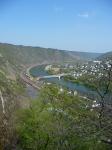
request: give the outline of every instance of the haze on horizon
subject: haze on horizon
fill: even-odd
[[[11,43],[19,45],[41,46],[44,47],[61,49],[68,50],[80,51],[97,52],[103,52],[112,51],[112,8],[112,1],[110,0],[52,0],[1,0],[0,3],[0,42],[7,43]]]

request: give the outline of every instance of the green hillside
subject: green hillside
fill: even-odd
[[[65,51],[35,47],[18,46],[7,44],[0,44],[0,115],[0,150],[13,150],[11,149],[20,150],[25,150],[29,149],[34,150],[40,149],[41,150],[63,149],[64,150],[72,149],[83,150],[81,149],[89,150],[89,149],[102,150],[112,149],[112,146],[104,143],[111,139],[111,134],[109,129],[112,129],[112,123],[110,110],[107,112],[105,108],[104,116],[100,119],[98,116],[99,114],[100,108],[94,109],[93,106],[94,103],[87,98],[83,97],[78,94],[75,95],[73,92],[69,93],[68,89],[60,89],[60,86],[54,84],[48,85],[44,85],[39,94],[39,96],[31,101],[26,91],[29,86],[25,86],[23,82],[18,75],[24,68],[32,64],[43,63],[53,63],[57,62],[61,64],[65,62],[83,62],[89,60],[94,59],[99,56],[99,54],[89,53],[75,52]],[[103,128],[98,125],[102,119],[101,125],[103,122]],[[94,81],[91,77],[89,81]],[[106,125],[109,124],[109,128]],[[106,81],[104,79],[104,84]],[[104,130],[102,133],[102,129]]]
[[[95,58],[99,56],[101,54],[93,53],[76,52],[60,50],[53,49],[47,48],[49,49],[38,47],[23,46],[19,46],[8,44],[0,44],[0,54],[8,60],[11,64],[22,65],[38,63],[47,62],[45,63],[54,62],[59,62],[72,61],[76,61],[80,60],[81,61]]]

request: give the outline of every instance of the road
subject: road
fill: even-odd
[[[26,76],[24,72],[23,71],[20,75],[21,79],[26,83],[36,89],[39,90],[41,89],[36,83]]]
[[[37,84],[33,81],[27,76],[26,77],[26,72],[29,76],[29,70],[33,67],[35,67],[40,65],[44,65],[47,63],[44,62],[40,64],[39,63],[37,64],[33,64],[29,66],[28,65],[26,69],[23,69],[25,70],[21,72],[20,76],[23,81],[27,84],[38,90],[40,90],[41,89],[39,85],[37,85],[38,83]]]
[[[59,78],[59,81],[62,76],[70,75],[70,73],[65,73],[67,74],[64,73],[55,75],[41,76],[37,77],[37,80],[35,83],[35,81],[33,81],[31,80],[29,70],[33,67],[41,65],[48,65],[44,63],[40,64],[35,64],[31,65],[23,71],[20,75],[21,79],[26,83],[29,85],[30,85],[34,88],[38,90],[42,89],[41,88],[39,84],[40,83],[37,83],[38,80],[39,82],[40,79],[51,78]],[[27,76],[26,74],[27,72]]]

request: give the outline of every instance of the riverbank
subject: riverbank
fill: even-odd
[[[37,67],[43,65],[49,65],[45,63],[35,63],[37,64],[32,64],[28,66],[27,65],[26,72],[27,73],[30,75],[31,75],[30,72],[31,69],[35,67]]]
[[[31,86],[33,88],[37,90],[40,90],[41,89],[40,85],[36,80],[36,82],[30,79],[33,79],[33,77],[30,72],[31,69],[38,66],[45,65],[44,63],[38,64],[40,63],[35,63],[37,64],[32,64],[28,66],[26,66],[24,70],[20,73],[20,77],[26,84]]]
[[[95,90],[94,86],[90,84],[80,80],[81,79],[75,79],[74,77],[70,76],[66,76],[62,78],[64,78],[64,80],[69,81],[73,83],[79,84],[87,87],[94,91],[95,91]]]

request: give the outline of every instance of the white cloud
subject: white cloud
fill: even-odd
[[[85,13],[79,13],[78,16],[84,18],[89,18],[89,13],[87,12],[83,12]]]

